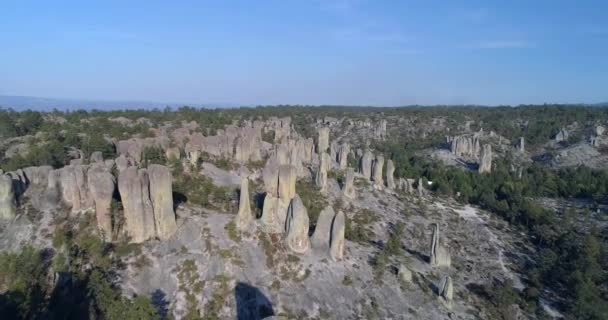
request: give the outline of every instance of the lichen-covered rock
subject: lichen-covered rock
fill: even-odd
[[[332,222],[334,218],[335,214],[332,206],[328,206],[320,212],[315,228],[314,232],[311,238],[311,244],[314,249],[324,253],[325,255],[329,250],[330,246],[330,242]]]
[[[356,195],[355,192],[354,183],[354,179],[355,175],[354,168],[349,167],[347,170],[343,188],[343,192],[344,196],[350,199],[354,199]]]
[[[0,177],[0,219],[6,220],[13,219],[16,215],[16,200],[14,191],[13,186],[13,179],[9,175],[1,174]]]
[[[238,212],[235,221],[236,225],[239,230],[247,230],[250,226],[253,219],[251,212],[251,208],[250,204],[248,187],[249,181],[247,177],[243,177],[241,180],[240,195]]]
[[[344,213],[340,210],[335,216],[332,223],[331,233],[330,254],[331,258],[335,261],[343,260],[343,255],[345,240],[345,217]]]
[[[451,260],[448,248],[443,246],[440,241],[439,228],[438,224],[433,224],[432,229],[433,227],[433,232],[429,257],[430,257],[430,262],[432,266],[441,267],[449,267],[451,264]]]
[[[483,150],[481,158],[481,162],[480,162],[478,171],[481,173],[487,173],[491,172],[492,166],[492,149],[490,144],[486,144],[483,146]]]
[[[167,240],[174,234],[177,229],[175,214],[173,206],[172,185],[172,176],[168,167],[156,164],[153,164],[148,167],[148,172],[150,187],[150,196],[152,201],[156,235],[161,240]]]
[[[380,190],[384,188],[384,184],[382,176],[384,161],[384,157],[381,155],[377,155],[375,160],[373,164],[373,174],[372,172],[375,189],[376,188]]]
[[[304,253],[309,249],[310,245],[308,234],[309,226],[309,219],[307,211],[298,195],[296,195],[291,201],[288,211],[286,224],[287,228],[286,233],[286,243],[288,248],[292,251],[299,254]]]
[[[395,167],[393,161],[389,159],[387,163],[386,175],[387,181],[387,187],[392,190],[396,188],[396,185],[394,179],[394,175]]]
[[[97,163],[90,167],[87,174],[88,176],[88,187],[89,189],[95,204],[96,220],[101,235],[104,241],[111,241],[113,232],[112,231],[113,226],[111,212],[112,197],[115,190],[115,178],[104,165]]]
[[[279,202],[280,199],[272,194],[267,193],[264,199],[263,206],[261,221],[262,228],[265,232],[270,233],[282,233],[284,230],[284,225],[281,224],[281,220],[277,214],[281,206]]]
[[[451,309],[453,302],[453,287],[452,278],[449,276],[444,276],[441,281],[438,287],[438,292],[440,300],[441,300],[448,309]]]
[[[360,162],[360,172],[366,180],[371,180],[372,176],[372,163],[374,155],[371,151],[367,150],[363,155]]]
[[[329,146],[329,137],[330,129],[326,127],[324,127],[318,129],[318,136],[317,153],[320,154],[327,151],[327,150]]]

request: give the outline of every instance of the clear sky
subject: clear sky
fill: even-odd
[[[355,0],[131,1],[48,1],[0,0],[0,94],[63,98],[203,103],[266,104],[338,104],[361,105],[458,104],[508,104],[558,102],[608,102],[608,0],[559,0],[411,1]]]

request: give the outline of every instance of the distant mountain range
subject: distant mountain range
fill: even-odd
[[[237,104],[221,103],[214,104],[210,103],[201,104],[191,103],[167,103],[147,101],[125,101],[72,99],[63,99],[38,97],[20,96],[0,95],[0,107],[5,109],[10,108],[17,110],[22,110],[29,109],[41,111],[49,111],[55,108],[59,110],[95,109],[102,110],[131,109],[152,109],[157,108],[162,109],[168,106],[174,108],[180,107],[185,105],[193,107],[204,108],[224,108],[237,107]]]

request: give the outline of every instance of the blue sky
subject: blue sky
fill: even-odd
[[[0,1],[0,94],[104,100],[140,100],[166,102],[257,104],[337,104],[360,105],[458,104],[503,104],[608,101],[608,1],[516,0],[456,1],[308,0],[178,1]]]

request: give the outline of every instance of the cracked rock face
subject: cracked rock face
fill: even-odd
[[[15,195],[13,187],[13,179],[8,175],[0,174],[0,219],[6,220],[13,219],[16,215],[16,202]]]
[[[287,248],[296,253],[304,253],[309,249],[310,245],[308,234],[309,226],[309,219],[307,211],[302,202],[299,196],[296,195],[292,200],[288,210],[286,225],[287,226],[286,239]]]
[[[332,222],[334,218],[335,214],[332,206],[328,206],[320,212],[316,225],[315,230],[311,238],[311,246],[316,250],[320,252],[327,253],[330,247],[330,242]]]
[[[97,164],[92,165],[88,172],[88,187],[89,189],[95,204],[96,219],[99,230],[104,241],[111,241],[113,232],[112,231],[113,223],[112,225],[111,209],[112,197],[115,190],[115,178],[104,165],[96,163]]]
[[[451,264],[451,260],[448,248],[447,248],[440,243],[439,227],[437,224],[433,224],[432,229],[433,227],[433,232],[431,244],[431,248],[429,256],[431,265],[437,267],[449,267]]]
[[[329,147],[329,137],[330,129],[326,127],[322,127],[324,128],[319,128],[318,132],[318,136],[317,153],[321,154],[322,152],[326,152]]]
[[[321,192],[326,192],[327,190],[327,175],[329,164],[331,160],[329,155],[325,152],[321,154],[320,159],[320,164],[316,174],[315,181],[316,185],[319,187]]]
[[[453,285],[452,278],[449,276],[444,276],[441,281],[438,287],[438,291],[440,299],[448,309],[451,309],[453,300]]]
[[[133,166],[126,169],[119,174],[118,181],[118,185],[124,210],[125,226],[126,235],[130,237],[130,242],[139,243],[146,241],[154,236],[154,219],[148,192],[149,184],[145,170]]]
[[[168,167],[161,165],[153,164],[148,167],[148,171],[150,196],[153,207],[154,221],[156,232],[156,236],[161,240],[167,240],[174,234],[177,228],[173,206],[172,185],[172,176]]]
[[[364,177],[365,179],[370,180],[371,180],[372,176],[372,168],[373,154],[371,151],[367,150],[363,155],[360,162],[360,172]]]
[[[346,173],[343,191],[344,196],[350,199],[354,199],[356,195],[355,193],[354,182],[355,173],[353,168],[348,168]]]
[[[236,219],[236,225],[239,230],[247,230],[250,226],[252,222],[253,218],[251,212],[251,208],[249,198],[249,194],[248,187],[249,181],[247,177],[243,177],[241,181],[240,196],[239,203],[239,207]]]
[[[486,144],[483,146],[483,150],[479,167],[478,171],[481,173],[487,173],[491,172],[492,166],[492,149],[490,144]]]
[[[378,155],[375,160],[373,164],[373,168],[372,177],[374,182],[374,186],[379,190],[383,189],[384,185],[382,174],[384,162],[384,158],[382,155]]]
[[[388,160],[387,165],[386,173],[387,183],[387,187],[392,190],[396,188],[396,185],[394,179],[394,174],[395,168],[394,164],[392,160]]]
[[[331,258],[335,261],[339,261],[343,259],[344,246],[345,242],[345,217],[344,213],[340,210],[335,216],[332,223],[331,237],[330,254]]]

